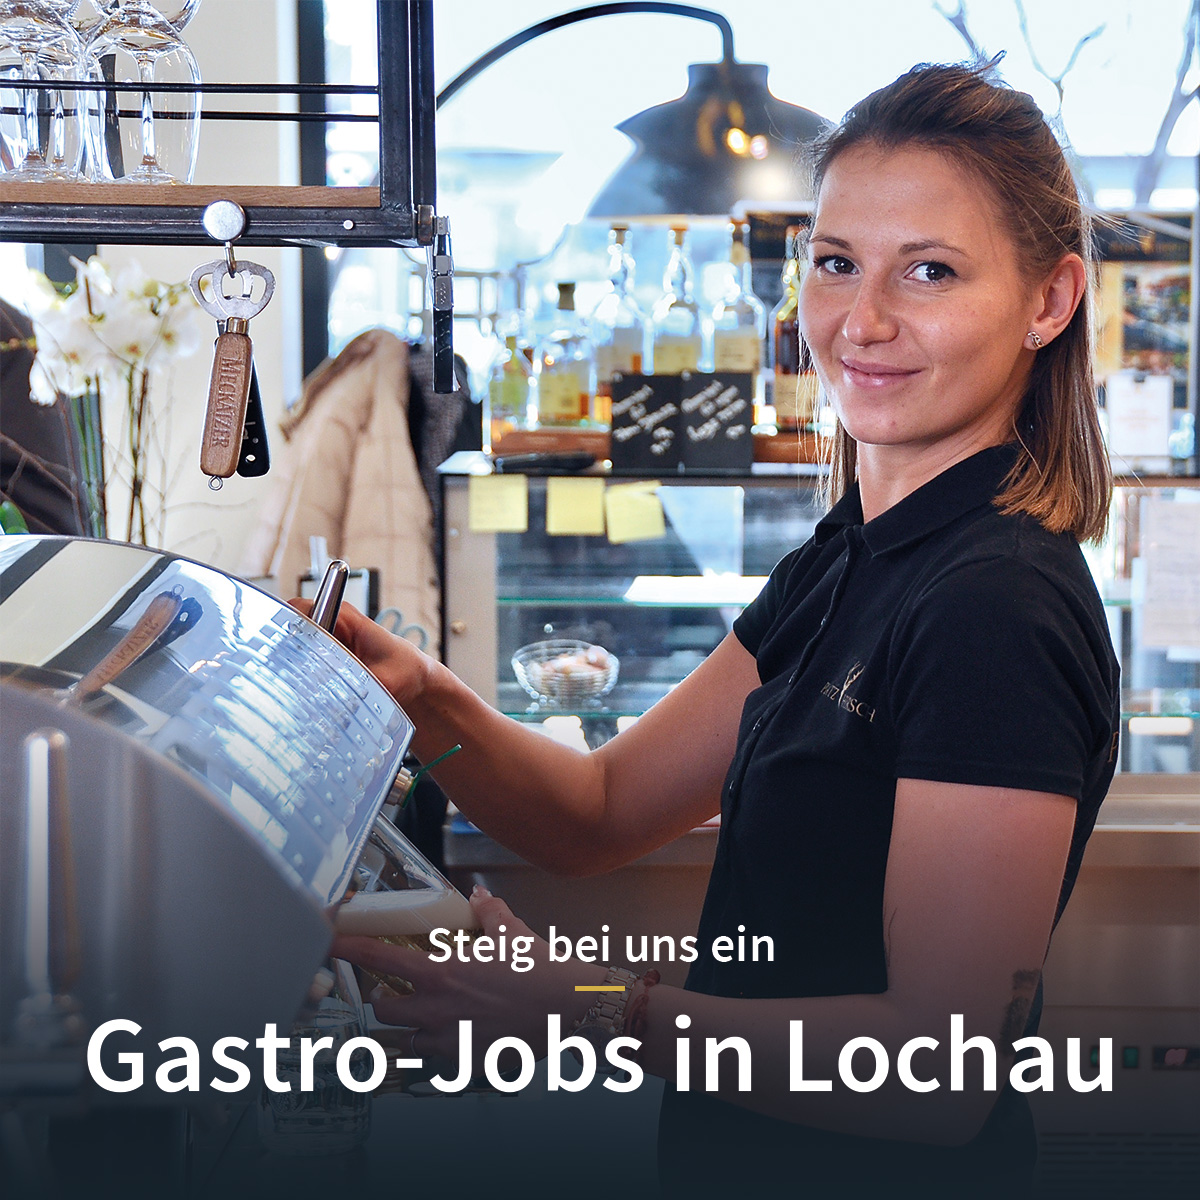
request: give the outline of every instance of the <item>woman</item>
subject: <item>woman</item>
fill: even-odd
[[[437,776],[468,817],[533,862],[568,873],[600,872],[637,857],[721,811],[723,822],[698,945],[744,931],[774,938],[774,962],[724,963],[702,953],[684,989],[632,985],[643,1067],[673,1081],[678,1014],[687,1014],[692,1043],[741,1035],[755,1052],[749,1092],[726,1069],[719,1095],[668,1089],[661,1126],[665,1181],[690,1195],[756,1186],[848,1195],[882,1186],[964,1194],[1028,1183],[1035,1145],[1024,1098],[1005,1085],[1015,1040],[1036,1030],[1041,964],[1113,770],[1118,722],[1117,671],[1105,619],[1077,540],[1103,534],[1110,481],[1096,420],[1089,347],[1087,222],[1061,151],[1032,100],[963,67],[920,67],[863,101],[816,149],[817,202],[802,289],[802,331],[839,424],[831,480],[833,506],[808,544],[787,556],[711,658],[629,730],[591,754],[578,754],[494,713],[443,668],[351,613],[338,630],[416,721],[419,755],[463,743]],[[433,966],[410,952],[346,939],[344,952],[415,980],[415,996],[376,1006],[385,1019],[415,1026],[419,1053],[453,1050],[460,1017],[474,1018],[477,1036],[543,1038],[546,1011],[579,1019],[590,1001],[570,988],[605,979],[605,968],[549,964],[516,979],[506,967]],[[805,1079],[836,1080],[840,1047],[862,1035],[884,1043],[891,1062],[910,1038],[932,1038],[908,1064],[920,1092],[892,1075],[878,1091],[789,1089],[788,1022],[802,1020]],[[1000,1093],[985,1090],[969,1053],[965,1091],[950,1086],[950,1014],[1000,1047]],[[485,927],[517,925],[498,900],[475,897]]]

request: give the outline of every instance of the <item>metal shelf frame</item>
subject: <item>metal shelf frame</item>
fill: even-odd
[[[243,203],[248,223],[240,245],[426,246],[432,243],[436,196],[432,0],[377,0],[378,62],[378,95],[379,189],[311,187],[255,188],[187,185],[157,189],[103,184],[36,185],[0,183],[0,240],[51,243],[148,244],[212,244],[200,221],[205,207],[212,199],[227,198]],[[341,114],[315,113],[304,101],[347,90],[335,87],[201,84],[201,92],[282,92],[302,97],[300,113],[210,113],[209,118],[340,122]],[[129,188],[129,203],[116,200]]]

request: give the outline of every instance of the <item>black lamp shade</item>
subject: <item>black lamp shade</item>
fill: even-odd
[[[810,198],[801,159],[804,149],[828,124],[813,111],[778,100],[768,90],[766,65],[732,61],[689,65],[689,86],[683,97],[636,114],[616,127],[635,143],[635,153],[611,176],[590,207],[587,216],[598,218],[679,215],[727,215],[739,200],[801,200]]]

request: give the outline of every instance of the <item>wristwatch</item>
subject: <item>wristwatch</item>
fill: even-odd
[[[571,1034],[583,1038],[596,1050],[597,1070],[599,1074],[614,1074],[619,1068],[606,1060],[605,1048],[611,1040],[622,1035],[627,1004],[640,977],[627,969],[609,967],[601,986],[609,990],[597,993],[596,1002],[571,1029]]]

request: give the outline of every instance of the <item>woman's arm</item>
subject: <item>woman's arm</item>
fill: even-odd
[[[647,1071],[677,1082],[677,1039],[687,1037],[691,1046],[690,1090],[705,1091],[705,1039],[745,1038],[751,1049],[751,1091],[739,1092],[732,1052],[722,1056],[719,1097],[780,1119],[853,1134],[947,1144],[963,1144],[980,1129],[1011,1067],[1011,1041],[1021,1036],[1047,946],[1074,821],[1075,801],[1053,794],[905,779],[898,783],[883,912],[889,986],[884,994],[753,1000],[712,997],[661,985],[650,992],[640,1060]],[[473,1019],[477,1046],[509,1034],[545,1047],[546,1013],[559,1013],[567,1030],[589,1003],[573,991],[576,984],[597,983],[604,969],[578,962],[550,963],[542,956],[535,969],[519,976],[502,964],[432,964],[420,954],[366,939],[344,939],[337,952],[364,965],[412,979],[418,991],[411,997],[375,1000],[376,1013],[384,1020],[419,1027],[422,1052],[454,1055],[460,1019]],[[889,1079],[877,1092],[851,1092],[839,1081],[838,1058],[844,1044],[864,1035],[883,1043],[890,1060]],[[983,1035],[997,1048],[997,1092],[982,1091],[979,1050],[965,1056],[965,1090],[951,1091],[950,1015],[963,1016],[965,1038]],[[791,1091],[788,1023],[803,1020],[803,1078],[834,1081],[830,1091]],[[937,1039],[938,1049],[920,1048],[911,1060],[912,1075],[940,1085],[925,1094],[908,1089],[897,1076],[897,1055],[904,1043],[919,1037]],[[473,899],[485,929],[528,932],[498,899]],[[860,1078],[873,1073],[865,1054],[855,1062]],[[685,1032],[675,1024],[680,1013],[691,1019]]]
[[[482,829],[533,863],[561,873],[583,875],[611,869],[677,837],[719,811],[720,790],[734,750],[744,699],[759,683],[755,661],[733,635],[728,635],[707,660],[630,728],[593,753],[579,752],[493,710],[443,666],[344,604],[338,620],[336,635],[379,679],[415,722],[414,753],[426,762],[458,742],[464,749],[434,770],[435,778],[457,806]]]
[[[966,1054],[966,1090],[952,1093],[950,1086],[950,1015],[962,1014],[966,1039],[979,1034],[992,1040],[998,1055],[997,1089],[1002,1089],[1012,1061],[1011,1041],[1021,1036],[1047,949],[1074,822],[1076,802],[1069,797],[1019,790],[904,779],[898,781],[882,914],[889,984],[884,994],[738,1002],[656,987],[651,995],[643,1061],[653,1073],[675,1076],[675,1014],[688,1013],[692,1045],[702,1049],[706,1037],[746,1036],[754,1049],[753,1091],[739,1094],[733,1070],[723,1073],[721,1098],[771,1115],[828,1129],[885,1137],[960,1145],[979,1131],[998,1093],[980,1090],[980,1052]],[[861,1035],[875,1038],[886,1047],[892,1065],[888,1081],[878,1092],[853,1093],[838,1082],[838,1057],[843,1045]],[[835,1081],[832,1092],[789,1091],[788,1021],[803,1020],[804,1077]],[[920,1094],[900,1084],[896,1056],[904,1043],[917,1036],[938,1039],[938,1050],[920,1049],[911,1061],[916,1077],[939,1080],[939,1088]],[[867,1055],[857,1063],[860,1077],[872,1074]],[[704,1087],[694,1065],[692,1088]]]

